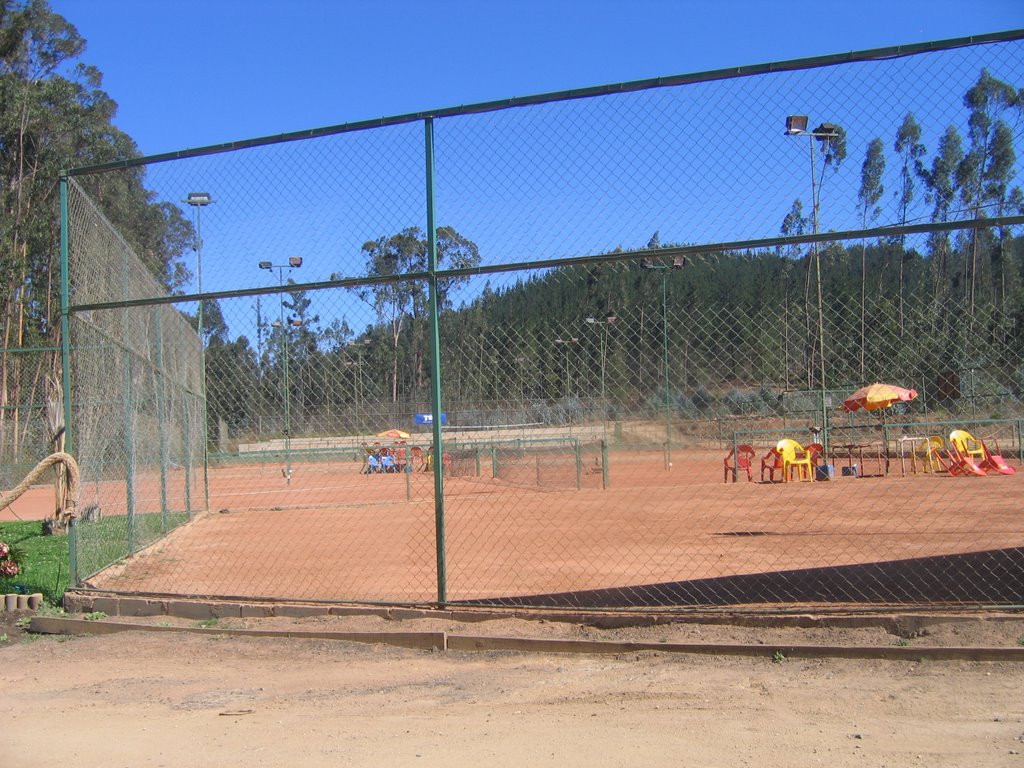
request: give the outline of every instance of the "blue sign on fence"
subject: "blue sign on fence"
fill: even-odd
[[[415,416],[415,423],[418,425],[432,425],[433,421],[432,413],[417,413]],[[440,413],[440,421],[442,425],[447,425],[447,418],[446,413]]]

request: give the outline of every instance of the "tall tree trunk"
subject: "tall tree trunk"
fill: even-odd
[[[860,356],[860,378],[864,381],[866,366],[866,243],[862,241],[861,278],[861,333]]]

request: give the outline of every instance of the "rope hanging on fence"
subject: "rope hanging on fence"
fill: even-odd
[[[39,462],[23,481],[8,494],[0,498],[0,509],[4,508],[16,500],[50,467],[57,464],[63,464],[67,471],[67,481],[64,495],[57,513],[57,520],[60,525],[65,525],[72,519],[77,518],[77,508],[80,474],[78,466],[75,460],[70,454],[59,452],[50,455]]]

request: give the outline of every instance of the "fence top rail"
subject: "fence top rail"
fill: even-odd
[[[970,46],[1024,40],[1024,28],[957,38],[750,65],[601,85],[422,111],[248,139],[67,169],[60,171],[61,177],[81,176],[157,163],[229,152],[243,149],[443,118],[492,112],[513,108],[584,99],[673,86],[816,68],[841,64],[891,59]]]
[[[859,424],[852,427],[848,425],[838,425],[829,428],[829,432],[866,430],[873,429],[880,430],[888,434],[894,431],[912,429],[916,430],[968,426],[1013,426],[1019,429],[1024,429],[1024,418],[1012,418],[979,419],[965,418],[950,420],[914,422],[884,422]],[[732,432],[731,442],[735,445],[740,444],[751,438],[775,436],[810,431],[797,427],[781,427],[772,429],[738,430]]]
[[[886,430],[905,429],[911,428],[918,429],[925,427],[961,427],[967,425],[981,426],[1000,425],[1010,425],[1019,426],[1024,424],[1024,418],[1007,418],[985,419],[963,418],[962,419],[922,422],[895,422],[882,425]]]

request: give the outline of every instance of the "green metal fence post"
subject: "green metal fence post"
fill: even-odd
[[[164,370],[163,363],[163,346],[161,316],[163,311],[163,307],[155,307],[155,316],[156,351],[155,356],[156,364],[157,402],[156,406],[159,438],[160,462],[160,493],[161,515],[161,531],[166,532],[168,528],[167,471],[169,460],[166,429]]]
[[[184,490],[186,511],[190,519],[192,519],[192,501],[191,497],[192,475],[192,463],[193,459],[191,445],[191,427],[190,418],[189,399],[187,396],[183,398],[182,406],[183,410],[183,425],[184,433],[183,438]]]
[[[605,491],[609,486],[609,475],[608,458],[609,454],[607,442],[604,440],[601,441],[601,458],[602,480],[602,487]]]
[[[129,314],[130,310],[126,308],[122,317],[123,405],[124,446],[126,453],[126,504],[127,526],[127,554],[135,553],[136,469],[137,471],[133,410],[132,352],[129,340],[130,329]],[[123,257],[122,278],[123,299],[132,298],[129,283],[131,273],[128,250],[122,246]]]
[[[663,342],[663,381],[665,390],[664,395],[666,439],[666,452],[665,457],[666,469],[672,469],[670,416],[669,371],[668,325],[667,310],[667,273],[663,272],[662,277]]]
[[[582,463],[581,446],[579,440],[575,439],[573,443],[574,447],[576,467],[576,486],[577,490],[581,490]]]
[[[75,448],[73,441],[74,435],[71,417],[70,351],[69,294],[69,231],[68,208],[68,176],[62,173],[59,184],[60,216],[60,259],[61,279],[60,290],[61,356],[65,441],[65,452],[73,456]],[[68,538],[69,568],[69,584],[79,586],[77,522],[73,517],[69,523]]]
[[[123,353],[124,374],[123,379],[124,406],[123,410],[124,448],[126,452],[126,502],[127,524],[127,554],[132,554],[135,550],[136,460],[133,416],[132,379],[132,362],[130,353],[126,349]]]
[[[442,431],[441,415],[442,409],[438,283],[437,236],[435,219],[433,118],[426,118],[424,122],[426,189],[426,220],[427,230],[431,376],[431,397],[433,444],[435,460],[433,464],[435,493],[435,532],[438,604],[447,604],[447,592],[445,546],[445,512]]]

